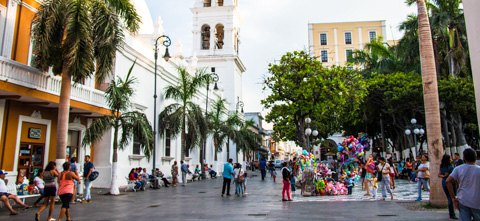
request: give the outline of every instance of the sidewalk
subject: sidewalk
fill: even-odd
[[[255,172],[255,176],[248,179],[247,197],[221,197],[222,178],[191,183],[184,187],[180,185],[173,187],[135,192],[122,192],[122,196],[111,196],[103,195],[108,190],[93,190],[92,203],[71,205],[71,219],[76,220],[195,220],[201,219],[208,220],[266,220],[377,220],[448,220],[448,211],[435,212],[423,211],[409,211],[394,201],[388,201],[384,202],[367,200],[362,202],[354,201],[331,201],[325,202],[321,199],[333,199],[333,197],[301,197],[298,189],[293,202],[281,202],[282,181],[279,176],[275,184],[268,173],[265,181],[261,181],[259,173]],[[0,219],[16,221],[33,220],[36,207],[28,210],[22,210],[18,216],[9,216],[5,208],[0,213]],[[53,217],[57,219],[61,204],[56,203]],[[48,212],[44,211],[41,216],[41,220],[45,220]],[[231,184],[231,194],[234,195],[234,185]],[[27,200],[27,203],[32,204],[33,200]],[[412,187],[416,184],[405,184]],[[346,196],[335,196],[339,198]]]

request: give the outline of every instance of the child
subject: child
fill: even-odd
[[[248,175],[246,171],[244,174],[245,180],[243,184],[244,186],[244,197],[247,193],[246,194],[247,185],[247,181]]]
[[[377,179],[375,173],[371,173],[372,177],[370,180],[370,187],[371,185],[370,191],[373,195],[373,198],[376,199],[378,184]]]
[[[275,182],[277,174],[275,170],[272,171],[273,181]]]
[[[353,175],[349,175],[351,176],[348,176],[347,181],[348,195],[351,195],[352,194],[353,182]]]
[[[291,191],[294,193],[296,191],[296,187],[295,182],[296,180],[294,176],[291,178]]]

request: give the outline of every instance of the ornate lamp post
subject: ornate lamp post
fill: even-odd
[[[415,150],[416,156],[418,156],[417,141],[417,135],[421,135],[425,134],[425,130],[424,130],[422,125],[417,124],[417,120],[414,118],[412,118],[410,122],[411,122],[412,125],[407,125],[407,129],[405,130],[405,134],[408,135],[412,134],[412,130],[413,130],[414,140]]]
[[[236,113],[238,113],[238,109],[240,108],[241,109],[241,113],[244,113],[243,106],[244,108],[244,103],[242,101],[238,101],[236,105]]]
[[[208,113],[208,102],[209,88],[210,80],[213,80],[215,84],[213,89],[216,91],[218,88],[217,83],[219,79],[218,75],[215,72],[215,67],[211,67],[211,74],[210,72],[211,79],[210,77],[208,78],[206,87],[207,91],[206,96],[206,100],[205,117],[207,117]],[[201,164],[202,168],[201,169],[202,179],[205,179],[206,177],[205,165],[206,157],[206,138],[204,139],[203,148],[202,155],[203,155]]]
[[[305,120],[306,125],[307,123],[307,128],[305,130],[305,134],[307,137],[307,148],[309,151],[310,152],[312,151],[310,145],[310,135],[316,136],[318,135],[318,131],[317,130],[313,130],[313,132],[311,128],[310,129],[311,118],[307,117]]]
[[[166,47],[165,53],[163,57],[167,63],[170,58],[168,48],[171,44],[171,41],[169,37],[165,35],[163,35],[158,37],[155,41],[155,47],[154,58],[155,62],[154,73],[154,97],[153,95],[154,101],[154,110],[153,131],[154,135],[153,154],[153,160],[152,175],[155,175],[156,167],[156,151],[157,133],[157,129],[156,125],[157,121],[156,119],[157,115],[156,109],[157,91],[157,70],[158,48],[158,42],[162,37],[165,40],[161,43]]]

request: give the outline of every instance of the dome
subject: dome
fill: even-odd
[[[137,12],[137,13],[141,18],[142,23],[139,30],[138,34],[151,34],[154,30],[152,18],[148,7],[145,1],[146,0],[132,0],[132,1],[136,8]]]

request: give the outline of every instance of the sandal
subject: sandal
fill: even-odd
[[[31,206],[27,205],[22,208],[24,209],[28,209],[33,207]]]
[[[18,215],[20,213],[18,212],[12,212],[8,215]]]

